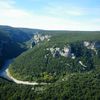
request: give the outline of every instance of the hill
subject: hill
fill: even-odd
[[[39,30],[37,29],[29,29],[23,28],[19,28],[8,26],[4,26],[0,25],[0,30],[1,30],[6,33],[8,33],[13,41],[20,42],[24,42],[29,40],[29,38],[30,40],[33,35],[35,33]]]
[[[17,56],[21,53],[26,50],[25,47],[21,47],[21,45],[24,45],[18,42],[12,41],[12,40],[9,34],[4,32],[0,30],[0,67],[1,67],[5,60],[13,58]]]
[[[8,99],[8,98],[12,100],[15,99],[13,100],[18,100],[18,99],[22,100],[26,99],[43,100],[57,100],[61,99],[62,100],[67,100],[65,99],[70,100],[99,100],[100,98],[100,68],[93,71],[92,71],[88,73],[78,73],[70,76],[67,81],[63,81],[59,82],[53,84],[53,83],[50,85],[40,86],[36,86],[32,87],[34,86],[19,85],[8,81],[0,78],[0,98],[3,100]],[[8,90],[9,88],[9,92]]]
[[[49,83],[51,84],[32,86],[20,85],[0,78],[0,98],[3,100],[9,99],[14,100],[34,99],[35,100],[67,100],[99,100],[100,98],[100,46],[100,32],[91,32],[63,31],[40,31],[35,34],[34,33],[34,38],[30,38],[32,39],[27,42],[29,43],[33,43],[34,47],[33,47],[20,55],[16,58],[15,58],[13,63],[10,64],[9,69],[10,74],[15,78],[20,80],[31,81],[44,82]],[[8,33],[1,31],[0,32],[0,40],[2,40],[7,41],[9,45],[10,43],[10,37]],[[14,42],[13,43],[16,48],[15,44],[18,43],[19,45],[19,42]],[[17,49],[21,47],[20,45]],[[8,47],[7,50],[9,50]]]
[[[23,30],[19,28],[15,28],[10,26],[4,26],[0,25],[0,68],[4,62],[8,59],[11,59],[16,57],[22,53],[23,52],[27,50],[28,48],[26,47],[28,47],[26,43],[27,41],[31,40],[31,39],[36,31],[39,31],[35,29],[32,30],[33,29],[26,29],[29,30],[33,31],[30,33],[29,31]],[[32,44],[27,44],[30,45]]]
[[[99,85],[100,79],[100,66],[99,68],[93,71],[85,73],[78,73],[70,76],[67,81],[64,81],[53,84],[52,85],[47,87],[45,91],[41,94],[40,95],[42,96],[38,96],[38,99],[47,100],[47,99],[50,100],[56,100],[54,99],[59,100],[59,99],[62,100],[99,100],[100,98],[100,83]]]
[[[14,60],[15,61],[11,64],[9,69],[12,76],[20,80],[24,80],[42,82],[55,82],[65,80],[67,80],[67,78],[65,78],[75,73],[84,73],[93,70],[99,66],[100,58],[100,32],[86,32],[62,31],[42,31],[40,32],[34,36],[34,41],[35,41],[37,45],[33,46],[35,47],[22,54]]]

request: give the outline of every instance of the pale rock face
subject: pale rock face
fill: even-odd
[[[50,39],[47,39],[47,41],[50,41]]]
[[[91,43],[90,49],[94,51],[96,54],[97,56],[98,53],[95,47],[95,43]]]
[[[37,33],[37,34],[34,35],[34,37],[35,43],[39,43],[40,41],[44,41],[45,40],[50,41],[50,37],[52,36],[47,35],[43,35],[42,37],[42,35]]]
[[[66,53],[70,52],[70,49],[66,47],[64,47],[64,52]]]
[[[53,56],[53,57],[60,56],[68,57],[70,55],[70,51],[71,51],[70,47],[63,47],[65,48],[61,50],[59,47],[53,48],[54,47],[50,48],[47,48],[47,50],[51,50],[50,51]]]
[[[45,37],[41,36],[40,39],[42,41],[44,41]]]
[[[47,55],[45,55],[44,57],[46,60],[47,56]]]
[[[51,50],[48,48],[46,48],[46,50]]]
[[[55,57],[60,55],[59,51],[60,53],[60,48],[50,48],[50,51],[54,58]]]
[[[73,52],[71,55],[73,60],[74,59],[76,58]]]
[[[44,36],[45,39],[48,39],[52,36],[47,35]]]
[[[86,49],[90,49],[93,50],[96,54],[97,56],[97,51],[95,47],[95,42],[91,43],[86,41],[84,41],[84,46],[88,48]]]
[[[41,35],[37,34],[35,36],[34,34],[34,39],[37,40],[39,40],[40,36]]]
[[[65,57],[65,53],[61,52],[60,51],[60,55]]]
[[[81,64],[84,68],[88,67],[81,62],[83,61],[79,61],[80,66]]]
[[[90,49],[94,50],[95,46],[95,43],[91,43],[86,41],[84,42],[84,46],[88,48],[89,49]]]
[[[57,47],[57,48],[54,49],[58,51],[61,49]]]
[[[50,48],[51,53],[53,54],[55,49],[54,48]]]
[[[64,47],[63,52],[62,51],[60,52],[61,56],[67,57],[71,54],[70,53],[71,50],[69,46],[68,47]]]
[[[37,35],[34,35],[35,44],[36,43],[38,43],[40,38],[39,37],[38,33]]]
[[[60,55],[59,51],[55,51],[53,54],[53,57],[59,57]]]
[[[32,47],[33,49],[33,47],[36,43],[33,38],[27,42],[28,44],[28,46],[27,47],[31,49]]]
[[[91,48],[93,51],[95,48],[95,43],[91,43],[90,49]]]
[[[84,46],[87,47],[91,44],[90,43],[86,41],[84,41]]]
[[[55,48],[54,58],[55,57],[59,57],[60,55],[60,48],[56,47],[58,48]]]

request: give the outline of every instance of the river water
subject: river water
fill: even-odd
[[[7,72],[6,72],[9,66],[9,64],[14,60],[12,59],[8,60],[6,60],[4,65],[3,65],[1,70],[0,71],[0,77],[2,77],[9,80],[13,80],[7,75]]]
[[[12,63],[13,59],[10,60],[7,60],[4,65],[3,65],[1,70],[0,71],[0,77],[1,77],[14,82],[17,84],[30,85],[40,85],[38,84],[43,85],[44,85],[48,83],[40,83],[27,81],[18,80],[12,76],[10,75],[9,70],[8,68],[11,63]]]

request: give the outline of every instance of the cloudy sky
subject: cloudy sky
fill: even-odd
[[[0,0],[0,25],[8,25],[16,27],[20,27],[37,28],[43,29],[60,30],[96,30],[100,30],[100,0]]]

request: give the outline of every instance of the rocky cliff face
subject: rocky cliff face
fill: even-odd
[[[70,55],[71,51],[70,46],[64,46],[64,48],[62,49],[59,47],[57,47],[47,48],[48,51],[50,51],[53,57],[57,57],[62,56],[67,57],[71,55],[71,53]]]
[[[37,32],[33,34],[35,35],[33,36],[32,36],[30,40],[26,42],[27,48],[32,48],[36,45],[40,45],[38,44],[44,41],[50,41],[51,36],[49,35],[44,35],[40,34]]]
[[[57,57],[61,56],[66,57],[72,57],[72,59],[75,59],[75,55],[78,55],[74,53],[76,52],[74,52],[70,49],[72,48],[70,44],[67,45],[63,46],[63,49],[62,49],[59,47],[55,47],[47,48],[48,51],[50,51],[53,57]],[[84,48],[86,48],[90,50],[91,51],[95,52],[96,56],[98,53],[97,49],[100,48],[100,42],[98,41],[85,41],[83,42],[82,42],[81,46]],[[77,48],[77,47],[76,46],[76,48]]]
[[[34,36],[34,41],[36,44],[45,40],[50,41],[50,37],[52,36],[48,35],[43,35],[36,33]]]

